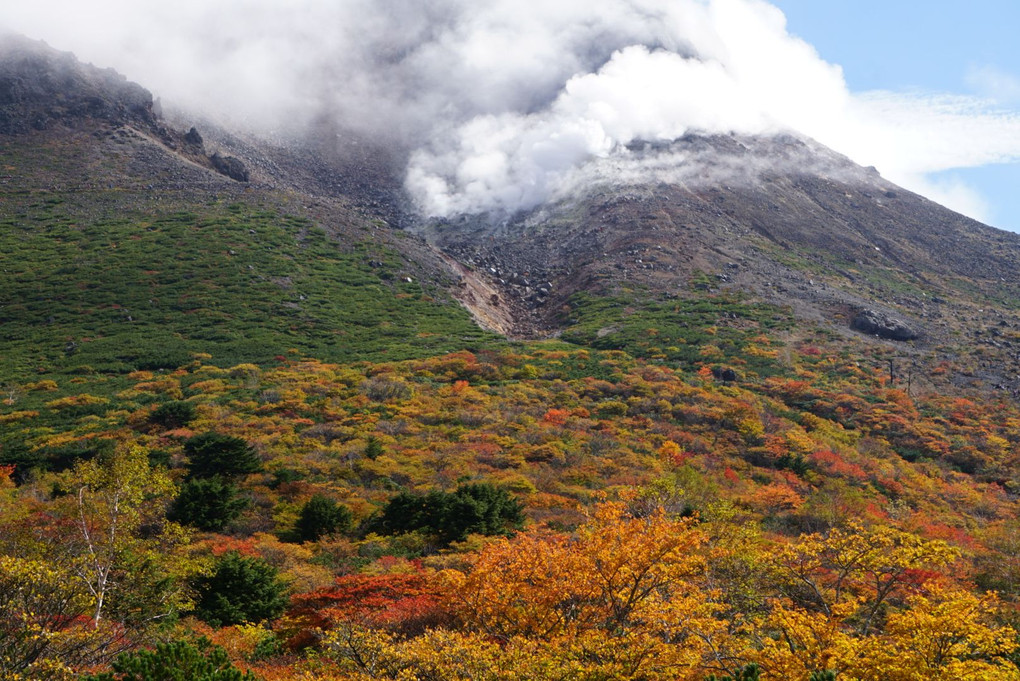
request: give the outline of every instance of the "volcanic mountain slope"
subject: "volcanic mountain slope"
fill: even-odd
[[[431,241],[492,279],[527,330],[568,328],[580,320],[572,302],[582,292],[610,295],[641,290],[645,296],[691,297],[691,289],[733,291],[758,300],[791,308],[800,319],[846,336],[870,337],[915,359],[921,351],[975,344],[994,357],[978,365],[986,382],[1015,391],[1020,377],[1015,333],[1020,327],[1020,235],[992,229],[883,180],[874,169],[865,169],[819,145],[789,135],[763,138],[691,135],[672,143],[633,149],[631,165],[648,168],[653,181],[608,184],[599,176],[573,196],[499,223],[472,217],[428,226]],[[606,328],[601,343],[612,344],[612,328]]]
[[[1020,679],[1014,656],[1020,597],[1020,406],[1012,396],[1019,348],[1017,238],[957,216],[802,138],[694,137],[643,146],[592,165],[559,200],[507,220],[477,215],[432,222],[417,218],[400,191],[399,157],[345,138],[327,122],[304,139],[278,147],[178,115],[170,125],[143,89],[39,45],[21,43],[0,64],[0,477],[0,585],[15,607],[0,610],[0,673],[30,679],[57,669],[67,678],[108,667],[114,652],[206,636],[267,679],[457,678],[498,669],[529,678],[749,678],[758,665],[763,680],[833,678],[910,678],[927,668],[940,678]],[[253,588],[214,585],[240,563],[260,575]],[[916,641],[949,630],[956,642],[948,656]],[[96,608],[93,569],[113,580]],[[205,605],[227,601],[239,628]],[[621,615],[617,593],[639,593]]]
[[[3,124],[7,223],[27,228],[46,222],[50,232],[119,214],[146,218],[216,202],[225,213],[250,205],[322,227],[341,252],[360,252],[358,265],[382,277],[395,295],[459,299],[484,327],[518,339],[556,335],[601,347],[623,347],[618,323],[591,313],[583,302],[593,296],[619,303],[618,312],[635,300],[693,300],[719,290],[791,310],[802,322],[897,353],[900,362],[930,366],[949,357],[968,367],[954,379],[1012,392],[1020,388],[1017,335],[1020,324],[1020,237],[981,225],[893,185],[814,142],[789,135],[756,137],[690,135],[670,143],[633,145],[623,157],[594,164],[574,191],[549,204],[512,217],[466,216],[444,221],[424,221],[413,214],[400,190],[400,155],[345,136],[330,123],[283,147],[236,136],[205,123],[200,133],[179,113],[169,126],[146,91],[111,72],[80,65],[72,57],[22,39],[8,38],[0,58],[0,120]],[[113,329],[129,316],[136,328],[152,321],[154,333],[169,317],[142,312],[159,296],[136,300],[98,295],[107,280],[99,273],[120,267],[107,249],[98,264],[81,252],[83,291],[72,295],[37,283],[59,281],[58,269],[22,269],[6,287],[6,326],[23,330],[8,337],[35,346],[49,336],[49,359],[84,338],[115,343]],[[238,281],[214,283],[222,291],[242,291],[246,275],[269,287],[247,323],[286,317],[289,336],[304,328],[329,336],[344,314],[328,302],[316,307],[293,281],[309,273],[260,271],[261,263],[247,262]],[[222,258],[266,251],[241,214],[220,245]],[[118,323],[75,327],[90,308]],[[59,302],[73,303],[75,320],[51,313]],[[316,284],[313,299],[329,299],[327,276]],[[284,254],[288,267],[308,267],[297,252]],[[194,348],[195,330],[180,332],[181,347]],[[153,229],[126,236],[147,245]],[[243,332],[234,346],[259,344]],[[471,336],[456,323],[450,338]],[[182,305],[189,315],[209,307]],[[234,324],[239,316],[227,313],[223,323]],[[81,242],[78,251],[103,246]],[[440,337],[441,329],[418,331]]]
[[[263,361],[292,348],[341,359],[384,353],[396,358],[458,348],[486,337],[446,292],[454,281],[443,258],[419,239],[386,228],[369,194],[325,194],[338,175],[315,171],[325,164],[309,164],[303,173],[290,173],[307,155],[287,156],[265,144],[257,149],[225,134],[215,142],[190,127],[173,128],[158,114],[149,93],[110,72],[79,64],[73,57],[29,41],[11,38],[0,52],[0,114],[5,126],[0,142],[0,235],[4,262],[0,290],[4,380],[23,378],[25,374],[76,369],[125,371],[153,364],[175,365],[194,352],[211,352],[222,361]]]

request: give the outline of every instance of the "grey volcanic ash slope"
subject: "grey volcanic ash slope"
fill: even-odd
[[[846,327],[861,311],[872,309],[879,317],[900,318],[922,336],[937,337],[957,320],[977,328],[1001,314],[984,310],[1015,307],[1020,298],[1020,237],[982,225],[883,180],[873,169],[862,168],[817,144],[791,136],[755,137],[689,135],[671,144],[636,148],[610,168],[593,168],[573,197],[500,223],[466,217],[430,226],[431,237],[440,247],[487,274],[539,324],[554,325],[564,322],[564,306],[577,291],[613,292],[623,287],[640,288],[656,294],[683,295],[694,273],[708,274],[715,287],[736,289],[768,301],[791,305],[800,315]]]

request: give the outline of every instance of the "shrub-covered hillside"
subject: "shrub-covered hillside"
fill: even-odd
[[[1020,681],[1020,410],[1013,392],[1018,302],[1000,274],[1018,266],[1012,241],[916,198],[872,192],[879,181],[862,168],[841,179],[785,175],[749,187],[623,189],[572,203],[543,223],[535,214],[497,225],[482,217],[436,228],[445,253],[380,219],[399,214],[399,199],[378,182],[387,164],[366,150],[341,168],[303,148],[285,153],[232,140],[234,181],[216,173],[203,141],[168,130],[148,102],[130,117],[114,98],[32,101],[56,114],[0,143],[0,680],[158,681],[461,680]],[[921,331],[909,343],[880,340],[849,329],[861,309],[888,327],[904,316]],[[511,341],[481,330],[453,297],[510,332],[550,330],[547,339]],[[676,142],[741,147],[746,140],[694,137]],[[947,243],[963,256],[943,267]]]
[[[136,370],[176,368],[196,352],[211,352],[220,364],[267,361],[291,348],[329,360],[423,356],[485,342],[465,311],[450,300],[435,273],[412,261],[394,245],[394,235],[366,218],[338,209],[316,222],[283,193],[254,200],[227,186],[221,194],[169,188],[43,185],[44,170],[78,147],[70,144],[29,147],[21,139],[0,142],[0,154],[11,173],[29,172],[29,177],[12,174],[0,205],[0,252],[4,253],[0,285],[0,340],[4,344],[0,381],[47,373],[124,373]]]
[[[688,678],[759,673],[765,678],[909,679],[921,667],[937,678],[1013,678],[1016,505],[1013,475],[1020,417],[1014,406],[911,393],[879,364],[868,370],[851,353],[812,343],[782,347],[759,332],[753,357],[774,359],[770,373],[752,372],[735,353],[681,369],[667,361],[555,343],[385,363],[330,364],[293,355],[271,365],[218,367],[204,354],[173,370],[147,370],[114,377],[90,374],[27,386],[3,410],[6,458],[2,544],[7,563],[8,633],[32,622],[47,634],[34,649],[9,633],[1,642],[14,672],[103,667],[116,651],[205,636],[226,649],[230,663],[266,679],[329,678]],[[718,360],[741,369],[736,381],[723,377]]]

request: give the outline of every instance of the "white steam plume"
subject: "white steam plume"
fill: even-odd
[[[172,102],[265,131],[282,130],[328,114],[344,129],[393,144],[407,159],[406,186],[426,214],[444,216],[462,212],[509,211],[534,206],[565,191],[584,164],[627,154],[626,145],[635,140],[670,140],[690,131],[760,134],[795,129],[867,165],[876,165],[888,178],[975,212],[981,204],[958,186],[945,193],[924,179],[927,172],[1020,159],[1020,117],[976,100],[879,93],[856,96],[848,92],[840,68],[822,61],[811,46],[787,33],[783,13],[763,0],[291,0],[180,0],[174,4],[118,0],[34,0],[0,6],[0,25],[40,38],[98,64],[114,66]]]

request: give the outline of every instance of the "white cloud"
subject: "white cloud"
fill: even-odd
[[[1011,73],[989,64],[982,65],[971,65],[968,71],[966,80],[969,86],[981,97],[995,102],[1001,105],[1013,105],[1020,104],[1020,75]]]
[[[850,93],[838,66],[824,62],[810,45],[787,33],[783,13],[763,0],[386,0],[294,0],[283,6],[274,0],[186,0],[161,4],[124,0],[37,0],[0,5],[0,23],[100,64],[114,66],[170,101],[267,130],[281,130],[328,114],[346,129],[388,140],[408,158],[407,185],[425,212],[441,216],[463,211],[506,210],[535,205],[575,181],[585,163],[636,172],[622,149],[634,139],[672,139],[688,131],[767,133],[789,129],[806,134],[897,181],[977,216],[983,210],[980,197],[963,185],[943,186],[927,179],[931,172],[1020,159],[1020,117],[983,99],[910,93]],[[1016,79],[989,68],[974,69],[971,82],[980,94],[995,95],[1000,107],[1018,92]]]
[[[882,92],[870,92],[856,97],[848,113],[849,122],[860,126],[860,135],[848,135],[858,149],[857,154],[874,158],[890,171],[935,172],[956,168],[1008,162],[1020,158],[1020,114],[999,109],[990,102],[971,97]]]
[[[819,137],[820,141],[843,151],[863,165],[874,165],[890,180],[978,220],[987,221],[992,211],[987,199],[974,187],[957,178],[934,178],[936,174],[955,169],[972,168],[991,164],[1014,163],[1020,160],[1020,114],[1004,110],[987,100],[964,96],[876,91],[855,96],[837,133],[833,138]]]
[[[989,223],[992,215],[992,208],[987,200],[976,189],[957,177],[933,177],[922,175],[908,177],[902,184],[910,189],[931,199],[944,206],[982,222]]]

